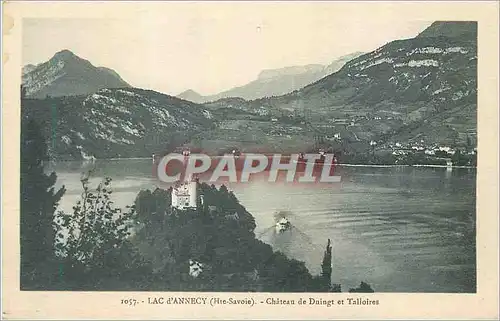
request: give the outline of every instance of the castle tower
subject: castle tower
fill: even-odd
[[[173,208],[176,208],[181,210],[188,209],[196,209],[199,203],[198,183],[197,180],[191,180],[193,181],[179,182],[173,187],[171,196],[172,201],[171,203]]]

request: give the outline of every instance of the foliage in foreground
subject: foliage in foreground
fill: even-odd
[[[55,172],[48,175],[44,172],[44,162],[48,161],[47,147],[38,125],[33,121],[24,121],[21,133],[21,153],[20,176],[20,212],[20,259],[20,279],[22,287],[34,288],[40,281],[51,282],[51,275],[47,272],[48,266],[56,259],[54,251],[55,230],[53,224],[53,215],[58,203],[65,191],[64,186],[56,191],[54,187],[56,180]]]

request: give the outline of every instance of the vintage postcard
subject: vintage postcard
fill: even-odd
[[[497,319],[498,315],[498,96],[499,2],[473,2],[299,2],[23,2],[3,2],[2,127],[2,317],[6,319],[243,319]]]

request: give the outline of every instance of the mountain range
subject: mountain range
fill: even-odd
[[[356,52],[351,54],[340,57],[328,65],[313,64],[302,66],[294,66],[275,69],[264,70],[260,72],[256,80],[242,86],[233,88],[223,92],[214,95],[204,96],[190,89],[181,93],[177,97],[198,103],[212,102],[224,98],[237,97],[249,100],[266,97],[283,95],[301,88],[322,78],[339,70],[346,62],[363,54],[362,52]]]
[[[350,60],[338,71],[300,89],[282,96],[246,101],[231,102],[231,108],[255,112],[264,109],[272,111],[276,116],[284,112],[305,115],[313,121],[323,123],[327,129],[321,132],[326,136],[338,133],[349,143],[376,141],[383,144],[388,143],[418,141],[422,140],[428,144],[463,144],[469,139],[475,139],[477,103],[477,24],[473,22],[435,22],[415,38],[393,41],[371,52]],[[228,107],[227,102],[214,102],[212,108]]]
[[[341,149],[364,153],[372,150],[371,144],[377,143],[377,150],[388,149],[391,145],[462,146],[471,142],[476,145],[477,83],[477,24],[473,22],[438,22],[434,23],[414,38],[393,41],[371,52],[338,60],[329,66],[311,65],[262,71],[256,81],[211,98],[196,98],[194,92],[186,92],[183,99],[148,90],[133,88],[124,81],[112,70],[98,67],[66,50],[61,51],[44,64],[23,67],[23,85],[24,97],[22,104],[23,119],[34,118],[44,124],[53,155],[64,155],[71,158],[84,158],[90,154],[98,158],[149,156],[188,142],[206,150],[236,145],[241,148],[274,149],[284,150],[286,145],[294,150],[308,148],[319,136]],[[213,100],[209,103],[200,104],[191,101]],[[277,96],[278,89],[289,92]],[[265,89],[266,82],[270,89]]]

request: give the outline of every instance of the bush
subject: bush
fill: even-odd
[[[361,282],[359,287],[355,288],[352,288],[348,291],[351,293],[374,293],[374,291],[369,284],[365,283],[366,282]]]

